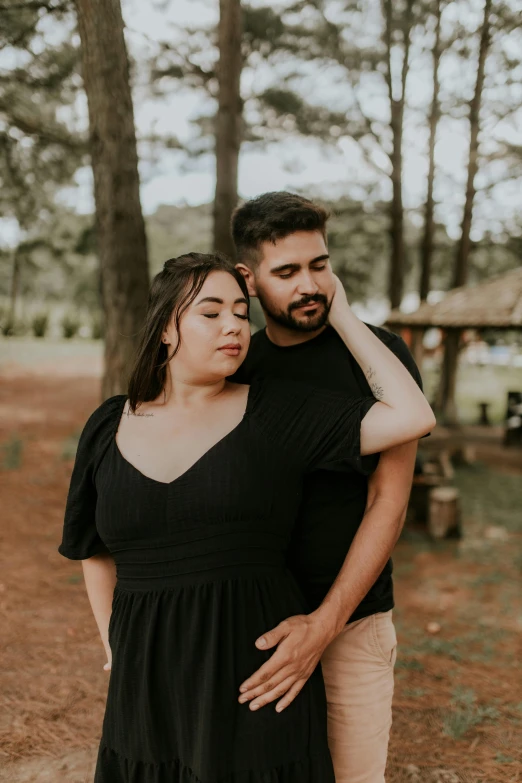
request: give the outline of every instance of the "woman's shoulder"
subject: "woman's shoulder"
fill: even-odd
[[[113,435],[117,428],[127,399],[127,395],[115,395],[103,401],[91,414],[87,420],[82,433],[81,440],[89,443],[94,446],[100,437],[106,434]]]

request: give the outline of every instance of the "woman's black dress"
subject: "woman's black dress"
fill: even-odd
[[[122,456],[114,439],[127,397],[118,395],[104,402],[90,417],[81,436],[68,497],[61,554],[72,559],[84,559],[108,550],[117,564],[117,579],[108,636],[113,656],[104,724],[94,783],[334,783],[326,732],[326,705],[320,666],[290,706],[279,715],[271,704],[255,712],[238,703],[239,687],[274,651],[258,651],[253,642],[287,617],[307,611],[299,589],[286,567],[284,557],[301,496],[303,474],[317,468],[370,471],[374,461],[359,457],[360,422],[375,398],[352,400],[332,392],[308,390],[298,385],[275,382],[255,382],[250,389],[246,412],[241,422],[177,479],[167,484],[146,477]]]

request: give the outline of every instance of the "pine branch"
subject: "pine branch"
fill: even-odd
[[[42,2],[41,0],[27,1],[28,2],[0,3],[0,12],[21,11],[37,11],[44,10],[50,13],[59,13],[68,11],[72,9],[72,2],[62,2],[57,5],[54,5],[49,2]]]

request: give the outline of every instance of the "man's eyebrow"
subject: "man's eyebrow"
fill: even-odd
[[[271,273],[277,273],[286,270],[295,270],[300,269],[301,265],[297,263],[292,263],[290,262],[285,264],[275,267],[271,269]],[[307,263],[311,264],[326,260],[330,259],[328,254],[324,254],[314,258]]]
[[[210,303],[224,304],[224,302],[221,298],[215,297],[205,297],[197,302],[198,305],[203,303],[212,302]],[[248,301],[245,297],[241,297],[234,300],[234,304],[242,303],[248,305]]]

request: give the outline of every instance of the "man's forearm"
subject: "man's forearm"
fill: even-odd
[[[378,578],[390,556],[399,537],[403,526],[410,492],[417,447],[417,442],[397,447],[382,455],[376,473],[370,480],[366,512],[341,569],[335,581],[320,607],[313,614],[333,639],[338,634]]]
[[[399,537],[406,514],[406,507],[401,510],[384,498],[378,499],[367,509],[365,515],[344,562],[340,572],[320,607],[314,613],[326,628],[330,629],[333,637],[340,633],[350,617],[374,584],[385,566]]]

